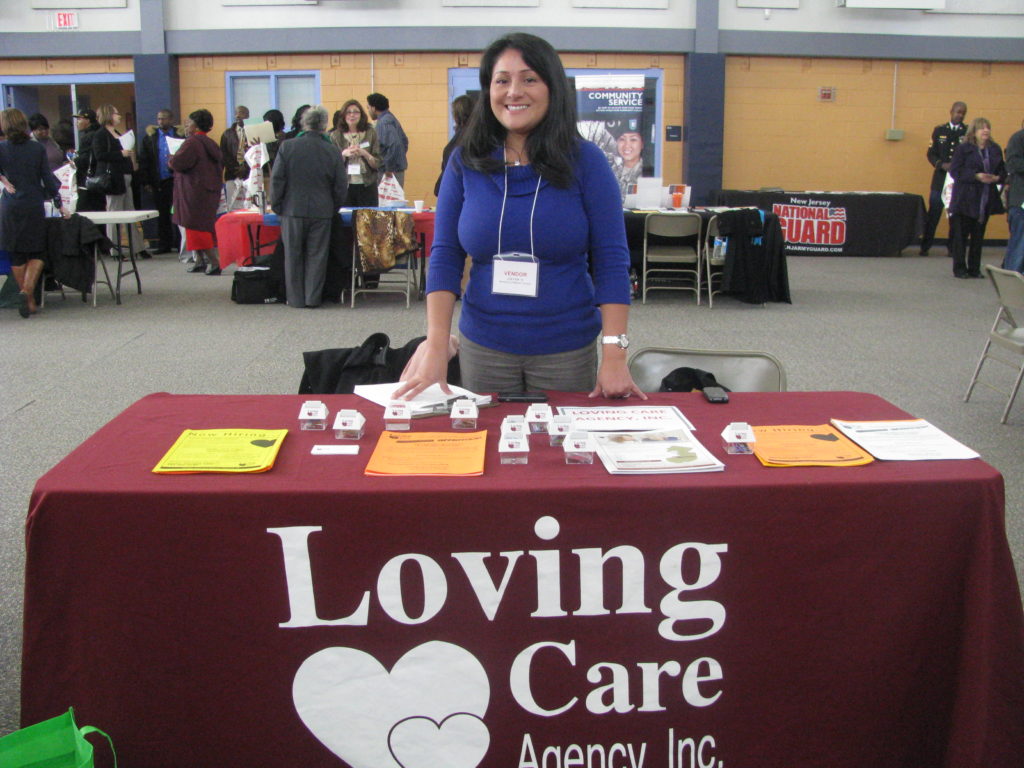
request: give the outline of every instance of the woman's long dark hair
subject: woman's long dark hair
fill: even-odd
[[[570,87],[559,57],[551,45],[541,38],[525,33],[510,33],[493,42],[482,55],[479,72],[481,92],[461,140],[463,159],[467,167],[484,172],[493,172],[502,168],[504,160],[493,157],[494,150],[504,144],[507,131],[491,110],[489,91],[496,61],[508,48],[518,51],[529,68],[539,76],[549,90],[548,112],[527,138],[526,146],[529,160],[538,174],[557,187],[567,188],[574,178],[573,163],[577,153],[580,136],[577,127],[575,96]]]

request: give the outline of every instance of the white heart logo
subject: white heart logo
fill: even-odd
[[[402,768],[476,768],[482,760],[489,746],[489,732],[483,721],[475,715],[457,712],[438,723],[429,718],[417,716],[400,721],[391,729],[388,740],[392,755]]]
[[[487,731],[482,719],[489,701],[489,682],[484,668],[472,654],[457,645],[432,640],[410,650],[395,663],[390,673],[371,655],[355,648],[333,647],[316,652],[302,663],[293,680],[293,700],[300,718],[318,740],[353,768],[415,768],[442,764],[449,768],[476,768],[489,743],[489,735],[481,741],[480,730]],[[452,734],[468,735],[471,747],[484,746],[473,763],[424,763],[435,755],[427,750],[446,750]],[[425,753],[410,759],[421,761],[402,764],[395,759],[388,741],[394,727],[401,750],[414,744]],[[421,719],[436,732],[424,737],[421,725],[395,725],[412,718]],[[461,718],[452,718],[454,725],[446,725],[446,720],[457,713],[476,717],[477,726],[466,725]]]

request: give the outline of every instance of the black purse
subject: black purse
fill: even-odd
[[[113,194],[115,183],[113,171],[109,163],[105,161],[101,161],[95,168],[91,168],[86,178],[85,187],[87,191],[104,195]]]
[[[96,161],[95,148],[96,137],[93,141],[94,145],[90,155],[89,171],[86,176],[85,185],[86,190],[95,194],[116,195],[125,193],[126,189],[122,171],[116,164],[106,160]]]

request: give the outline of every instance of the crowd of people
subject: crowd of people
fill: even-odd
[[[246,183],[251,171],[245,155],[255,141],[245,134],[250,115],[248,107],[237,105],[233,121],[216,140],[210,136],[215,121],[208,109],[194,110],[179,126],[171,109],[158,110],[155,125],[149,125],[134,142],[124,139],[124,119],[118,107],[108,104],[75,113],[78,141],[77,150],[70,122],[51,135],[49,120],[40,113],[27,118],[18,110],[9,110],[10,131],[4,129],[4,199],[0,205],[5,225],[0,233],[0,250],[11,251],[25,317],[37,312],[32,294],[43,261],[32,257],[42,230],[43,202],[58,183],[53,172],[73,162],[77,212],[135,210],[141,188],[148,190],[158,215],[156,253],[179,252],[189,272],[220,275],[215,229],[217,215],[248,205]],[[333,149],[327,169],[341,168],[338,186],[332,185],[324,200],[327,205],[376,206],[379,180],[393,176],[402,184],[407,166],[408,139],[385,96],[375,92],[367,97],[368,111],[354,98],[336,111],[330,132],[318,121],[315,130]],[[265,143],[264,173],[270,199],[283,199],[287,188],[283,179],[278,197],[272,194],[274,166],[285,143],[311,132],[303,118],[314,108],[304,104],[296,110],[287,132],[284,114],[275,108],[265,112],[262,119],[272,125],[274,140]],[[293,237],[285,258],[291,263],[286,273],[302,281],[302,263],[309,257]],[[292,287],[293,306],[316,306],[321,302],[318,291]],[[29,177],[23,165],[34,161],[39,149],[43,153],[45,174]],[[296,210],[297,193],[310,179],[295,179],[290,210]],[[319,252],[311,258],[313,275],[318,272],[324,260]],[[346,190],[339,201],[330,193],[339,187]],[[113,240],[115,232],[112,224],[107,235]],[[29,207],[33,214],[26,219],[23,214]],[[53,194],[58,209],[60,196]],[[16,192],[20,180],[23,193]]]
[[[587,140],[579,130],[575,102],[556,51],[543,39],[519,32],[499,38],[481,56],[479,98],[459,97],[451,105],[456,134],[443,152],[427,298],[427,339],[411,359],[396,396],[409,397],[436,383],[447,392],[447,359],[459,350],[463,384],[476,391],[566,390],[608,397],[643,396],[626,369],[630,258],[620,213],[623,196],[641,173],[644,144],[637,118],[602,124],[604,146]],[[221,273],[214,226],[219,213],[244,203],[251,171],[246,156],[253,144],[249,108],[237,105],[232,123],[214,141],[214,116],[203,108],[190,113],[180,130],[171,111],[164,108],[132,149],[122,143],[122,114],[113,104],[77,113],[79,142],[76,156],[79,211],[132,209],[133,174],[151,190],[158,212],[159,250],[189,253],[188,272]],[[364,105],[352,98],[329,116],[323,105],[301,105],[287,130],[283,113],[269,109],[262,118],[272,126],[274,141],[265,144],[266,184],[271,208],[281,216],[288,306],[314,308],[322,304],[333,223],[340,206],[376,206],[379,185],[390,179],[403,186],[409,142],[385,95],[372,93]],[[935,174],[921,254],[927,254],[944,207],[948,207],[953,274],[959,278],[980,277],[981,248],[988,219],[1009,209],[1011,237],[1004,266],[1020,270],[1024,263],[1024,130],[1012,136],[1005,159],[985,117],[966,122],[967,105],[956,101],[947,124],[936,127],[927,156]],[[24,317],[36,311],[31,293],[40,271],[38,232],[45,198],[60,199],[54,172],[64,163],[65,149],[51,135],[46,117],[5,110],[0,162],[6,193],[0,205],[0,246],[11,252]],[[456,300],[462,300],[458,336],[451,334]],[[472,264],[468,283],[463,280],[467,254]],[[998,188],[1012,175],[1005,200]],[[608,150],[614,140],[615,158],[609,163]]]

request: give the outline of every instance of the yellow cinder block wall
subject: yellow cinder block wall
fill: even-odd
[[[433,188],[439,172],[442,151],[448,140],[449,101],[448,92],[448,69],[479,66],[479,52],[396,53],[334,53],[287,55],[180,57],[179,62],[181,110],[183,115],[199,108],[208,108],[219,122],[226,111],[225,71],[320,70],[322,102],[331,113],[351,97],[357,99],[365,106],[365,96],[373,91],[384,93],[410,139],[406,185],[406,198],[433,201]],[[566,68],[621,69],[664,68],[663,112],[665,124],[683,124],[683,55],[566,54],[561,58]],[[665,184],[682,182],[682,143],[662,144]],[[224,126],[215,125],[214,133],[219,134]]]
[[[968,121],[980,115],[991,120],[993,139],[1003,147],[1024,119],[1024,64],[901,62],[879,60],[728,57],[726,67],[726,82],[723,185],[727,188],[755,188],[774,185],[789,189],[836,190],[884,190],[914,192],[928,198],[931,172],[925,156],[933,127],[948,119],[951,104],[959,99],[968,103]],[[1000,215],[990,221],[985,237],[1007,238],[1006,218]],[[835,87],[835,102],[819,102],[818,94],[821,87]],[[905,131],[902,141],[886,141],[885,132],[891,127]],[[947,236],[945,219],[939,224],[938,237]]]
[[[108,73],[127,74],[134,72],[132,57],[98,58],[48,58],[0,59],[0,74],[11,75],[50,75],[73,74],[104,74]]]

